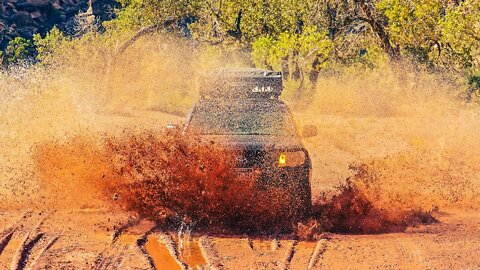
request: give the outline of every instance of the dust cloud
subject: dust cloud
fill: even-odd
[[[113,62],[116,47],[98,37],[82,39],[61,46],[45,64],[16,66],[0,72],[0,134],[2,141],[2,147],[0,151],[0,198],[3,206],[10,204],[30,204],[42,195],[33,157],[38,145],[60,145],[76,137],[87,137],[96,142],[100,141],[103,135],[114,136],[126,130],[138,131],[163,128],[168,122],[179,122],[178,116],[163,113],[177,113],[186,111],[196,97],[194,78],[199,71],[216,63],[203,64],[198,53],[192,53],[192,48],[185,43],[162,36],[154,36],[149,39],[138,41]],[[219,59],[222,54],[214,53]]]
[[[167,122],[178,122],[197,98],[195,77],[203,70],[218,66],[244,64],[240,57],[230,57],[228,53],[190,45],[159,35],[140,40],[112,62],[112,48],[97,49],[95,44],[75,54],[65,53],[51,64],[31,67],[19,67],[0,74],[1,138],[0,193],[1,207],[119,207],[167,224],[186,221],[211,230],[265,231],[270,221],[279,224],[279,230],[288,227],[306,239],[317,232],[329,231],[350,232],[372,232],[393,231],[412,225],[433,220],[431,216],[437,209],[477,207],[480,188],[478,146],[476,135],[480,130],[477,107],[462,101],[461,93],[462,87],[454,75],[430,73],[407,67],[387,67],[377,70],[347,70],[341,75],[326,74],[319,79],[309,102],[294,108],[294,114],[299,124],[315,124],[319,129],[319,136],[304,140],[311,155],[314,169],[312,183],[316,203],[310,220],[304,220],[303,225],[282,224],[276,210],[289,203],[271,195],[280,191],[257,193],[247,184],[235,181],[229,164],[217,162],[223,152],[213,146],[182,154],[183,140],[161,133]],[[208,170],[200,170],[206,163],[211,165]]]
[[[373,71],[361,74],[346,74],[341,77],[325,78],[317,85],[317,95],[308,110],[308,115],[317,115],[306,122],[316,124],[320,129],[320,137],[307,141],[307,146],[318,155],[315,159],[331,162],[329,165],[317,164],[320,168],[332,170],[337,173],[350,177],[360,170],[363,179],[361,186],[376,205],[383,209],[414,208],[430,209],[439,207],[443,209],[463,207],[476,208],[478,204],[477,200],[480,189],[479,158],[477,154],[479,143],[476,135],[480,130],[478,105],[465,103],[462,98],[462,87],[451,74],[430,74],[396,67],[379,71]],[[319,183],[333,181],[324,176],[318,175]],[[346,173],[348,167],[353,168]]]

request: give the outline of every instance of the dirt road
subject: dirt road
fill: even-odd
[[[285,238],[266,238],[258,239],[232,235],[228,236],[202,235],[187,230],[166,232],[155,228],[153,223],[143,220],[133,223],[126,213],[116,213],[106,212],[100,209],[84,209],[79,210],[48,212],[37,212],[8,211],[0,213],[0,269],[7,269],[475,269],[480,267],[480,258],[475,255],[480,253],[480,214],[476,212],[467,212],[451,211],[441,214],[439,218],[440,223],[408,229],[406,232],[374,235],[352,235],[330,234],[326,235],[316,242],[306,242]],[[130,223],[131,227],[124,227]]]

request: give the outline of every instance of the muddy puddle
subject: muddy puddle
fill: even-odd
[[[163,269],[182,270],[181,266],[177,262],[171,254],[166,245],[162,242],[158,241],[157,236],[149,236],[146,245],[145,243],[145,248],[152,260],[154,265],[155,265],[156,269]]]
[[[195,239],[179,242],[181,244],[177,247],[178,251],[178,254],[161,239],[154,235],[149,236],[145,245],[144,244],[145,249],[155,265],[156,269],[170,269],[174,270],[176,269],[181,270],[183,265],[186,265],[190,269],[196,269],[204,267],[207,265],[206,259],[202,253],[199,242],[199,239]]]

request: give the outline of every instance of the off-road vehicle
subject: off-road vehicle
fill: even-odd
[[[315,136],[317,132],[315,126],[304,126],[303,133],[299,134],[290,111],[286,104],[279,98],[283,89],[282,76],[281,72],[249,68],[223,69],[216,70],[202,77],[199,81],[200,100],[193,107],[187,118],[183,133],[190,136],[199,136],[207,142],[218,142],[227,148],[232,149],[239,153],[236,157],[236,167],[239,177],[247,178],[254,174],[259,188],[273,186],[287,189],[296,204],[295,208],[307,211],[311,205],[311,190],[310,183],[312,166],[309,154],[302,144],[301,137],[310,137]]]

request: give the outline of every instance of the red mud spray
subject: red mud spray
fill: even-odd
[[[237,179],[234,168],[234,156],[214,143],[207,145],[194,143],[192,139],[174,134],[156,133],[150,132],[135,135],[131,134],[113,138],[106,138],[100,145],[84,138],[77,138],[62,145],[44,145],[37,148],[36,158],[38,169],[48,195],[55,197],[54,201],[67,206],[97,203],[134,212],[142,217],[156,222],[165,229],[175,230],[186,225],[195,230],[216,234],[241,234],[264,235],[280,233],[297,236],[303,239],[312,239],[324,232],[373,233],[403,230],[406,226],[435,221],[428,212],[382,209],[377,207],[364,192],[358,182],[369,181],[363,167],[356,167],[356,175],[334,193],[325,194],[317,203],[309,215],[300,220],[293,213],[288,211],[290,203],[286,191],[278,188],[256,189],[254,180]],[[71,195],[80,191],[82,196]]]

